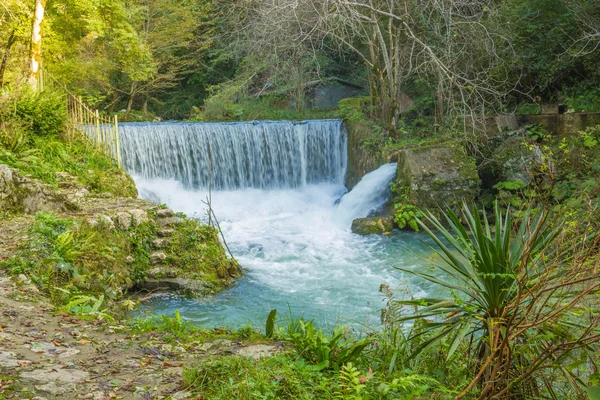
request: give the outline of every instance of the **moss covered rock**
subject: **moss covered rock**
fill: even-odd
[[[437,143],[402,149],[397,153],[398,167],[397,179],[394,184],[395,197],[391,200],[395,203],[402,203],[414,205],[424,210],[428,209],[436,213],[440,208],[458,210],[463,200],[473,201],[479,193],[481,181],[480,181],[474,159],[466,154],[464,148],[455,142]]]
[[[490,187],[499,182],[508,181],[522,182],[527,185],[534,176],[538,163],[537,158],[534,153],[533,148],[525,137],[521,134],[506,136],[499,136],[488,141],[482,147],[481,174],[485,181],[485,186]]]
[[[351,229],[353,233],[362,235],[379,234],[388,234],[393,230],[394,226],[392,218],[386,217],[388,218],[363,218],[355,219],[352,223]]]

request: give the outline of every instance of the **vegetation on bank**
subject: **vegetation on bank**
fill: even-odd
[[[0,96],[0,162],[53,186],[58,185],[56,172],[64,172],[77,177],[79,181],[94,193],[109,193],[114,196],[127,197],[137,197],[137,192],[133,180],[97,147],[93,145],[69,126],[65,100],[60,94],[49,90],[37,93],[25,89],[6,95]]]
[[[102,216],[96,218],[84,217],[58,216],[39,212],[16,253],[5,261],[0,262],[0,269],[6,269],[9,275],[17,276],[23,274],[45,293],[55,305],[64,311],[93,318],[109,318],[131,309],[138,303],[129,296],[129,291],[147,279],[151,269],[156,268],[151,257],[156,251],[154,243],[157,239],[158,226],[155,217],[151,216],[146,222],[134,223],[128,228],[116,227],[110,218]],[[240,268],[235,261],[229,259],[217,236],[216,229],[190,220],[186,220],[173,227],[173,238],[164,250],[165,256],[159,267],[163,269],[176,272],[177,276],[194,280],[202,284],[204,294],[211,294],[219,291],[232,282],[233,278],[241,274]]]

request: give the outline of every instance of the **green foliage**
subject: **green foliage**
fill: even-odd
[[[275,326],[275,321],[277,312],[276,308],[269,313],[266,323],[265,334],[266,338],[272,338],[274,334]]]
[[[14,94],[0,99],[0,162],[51,185],[57,185],[56,172],[66,172],[78,177],[80,182],[94,192],[108,192],[114,195],[126,197],[138,196],[133,180],[111,160],[82,136],[76,135],[71,137],[66,133],[64,124],[67,118],[64,101],[60,98],[60,107],[53,108],[48,102],[58,101],[56,96],[43,92],[39,95],[23,94]],[[11,110],[18,109],[18,104],[26,104],[25,110],[34,109],[38,106],[49,109],[34,117],[37,122],[33,124],[26,118]]]
[[[108,314],[108,308],[100,309],[104,303],[104,298],[103,294],[98,297],[87,295],[75,295],[69,299],[68,303],[63,306],[62,310],[73,313],[81,317],[88,317],[88,318],[104,320],[106,319],[113,320],[112,316]]]
[[[263,399],[308,399],[313,398],[332,399],[335,388],[335,382],[324,374],[306,366],[302,361],[294,361],[284,356],[267,357],[256,360],[238,356],[221,356],[210,360],[202,361],[199,367],[184,370],[184,383],[208,398],[215,399],[238,399],[242,400]]]
[[[419,226],[417,221],[424,216],[423,212],[418,209],[418,207],[409,204],[403,203],[396,203],[394,206],[394,221],[400,229],[404,229],[407,225],[410,228],[415,231],[419,231]]]
[[[518,191],[528,186],[527,185],[526,183],[522,181],[504,181],[497,183],[494,187],[495,189],[500,190],[514,191]]]
[[[535,103],[522,103],[517,106],[516,114],[522,114],[526,115],[531,114],[540,114],[541,112],[541,107],[539,104]]]
[[[148,251],[151,251],[151,241],[155,236],[155,228],[150,224],[142,224],[131,232],[122,232],[113,229],[103,222],[93,225],[81,220],[57,218],[51,214],[40,213],[36,215],[35,224],[31,227],[29,237],[21,246],[21,251],[5,262],[12,274],[25,273],[57,304],[72,312],[101,316],[106,312],[100,306],[116,305],[124,293],[150,265]],[[122,262],[129,256],[133,257],[133,263],[127,264]]]
[[[537,124],[535,125],[525,125],[524,127],[526,134],[528,138],[535,141],[544,139],[544,138],[548,136],[548,134],[541,124]]]
[[[290,318],[284,337],[294,345],[299,355],[312,364],[316,370],[330,369],[339,370],[343,365],[356,359],[360,356],[362,352],[370,343],[370,338],[364,338],[357,340],[353,338],[349,335],[351,330],[347,325],[336,326],[329,337],[321,328],[317,328],[312,321],[306,321],[302,318],[296,319]]]
[[[26,92],[18,98],[14,105],[14,118],[23,123],[29,133],[40,136],[57,136],[65,130],[67,122],[66,101],[63,96],[55,92],[45,90],[41,92]]]
[[[600,88],[596,87],[587,88],[583,88],[576,86],[574,86],[567,89],[563,100],[569,109],[578,112],[596,112],[600,111]]]
[[[595,293],[595,286],[589,284],[595,279],[591,264],[592,253],[588,252],[585,243],[579,250],[564,242],[561,220],[551,220],[547,212],[526,210],[521,217],[522,221],[513,232],[513,220],[510,212],[503,213],[497,204],[492,226],[477,208],[470,209],[464,204],[462,220],[467,222],[464,228],[459,217],[450,210],[446,216],[447,228],[430,212],[426,219],[442,237],[444,241],[423,223],[419,223],[437,245],[436,254],[442,260],[434,264],[439,273],[434,274],[418,271],[402,269],[405,273],[410,273],[448,290],[449,294],[441,297],[397,301],[398,305],[414,308],[414,314],[397,318],[402,322],[413,321],[421,327],[409,340],[421,340],[412,350],[413,358],[447,339],[449,346],[446,359],[451,361],[464,342],[472,344],[466,351],[477,361],[476,375],[483,377],[481,385],[491,396],[495,393],[513,393],[522,396],[538,387],[535,379],[548,379],[543,373],[548,355],[560,348],[556,355],[568,359],[580,357],[586,363],[594,362],[589,351],[580,351],[580,344],[588,338],[584,333],[597,328],[597,322],[583,322],[579,325],[573,318],[575,308],[584,314],[595,313],[587,308],[582,299]],[[571,379],[578,371],[558,368]],[[505,359],[508,354],[518,354],[518,358]],[[576,252],[573,263],[569,253]],[[570,292],[575,287],[579,288],[577,294]],[[489,364],[493,359],[496,364],[494,369]],[[545,347],[552,342],[558,347]],[[558,288],[565,288],[560,294]],[[547,388],[554,395],[554,389]]]
[[[240,101],[232,101],[221,97],[210,98],[206,103],[202,111],[202,117],[204,121],[211,122],[236,121],[269,120],[290,120],[294,121],[316,119],[327,119],[338,118],[339,114],[337,109],[306,108],[300,111],[290,109],[289,104],[286,104],[286,100],[279,97],[267,97],[259,99],[247,99]]]
[[[341,118],[346,121],[352,124],[356,124],[361,122],[367,120],[367,116],[365,111],[369,108],[370,101],[371,101],[370,97],[358,97],[356,98],[350,98],[344,99],[340,101],[338,106]]]
[[[219,240],[217,231],[214,227],[199,224],[195,221],[187,220],[178,225],[171,238],[169,246],[170,250],[166,263],[185,272],[191,277],[196,277],[206,283],[211,285],[211,293],[222,289],[224,285],[235,277],[241,275],[241,269],[235,260],[230,260]]]

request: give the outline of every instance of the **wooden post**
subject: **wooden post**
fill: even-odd
[[[116,153],[116,158],[118,166],[121,167],[121,156],[120,152],[119,133],[118,121],[118,117],[115,113],[114,119],[115,133]]]
[[[99,146],[100,144],[101,136],[100,127],[100,123],[99,112],[97,109],[95,113],[96,127],[97,134],[96,137],[96,142]]]
[[[80,96],[78,98],[78,105],[79,113],[78,120],[78,124],[83,125],[84,125],[83,111],[82,104],[82,100]],[[87,136],[87,133],[86,134]]]

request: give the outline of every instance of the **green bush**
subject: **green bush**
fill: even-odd
[[[398,203],[394,205],[394,221],[400,229],[404,229],[407,225],[410,228],[415,231],[419,231],[419,227],[417,221],[418,219],[423,217],[424,215],[416,206],[404,203]]]
[[[35,92],[25,92],[18,97],[15,104],[15,117],[25,123],[29,131],[38,136],[57,136],[65,130],[68,120],[68,116],[66,106],[66,102],[63,96],[55,92],[49,91]]]
[[[349,326],[345,325],[336,326],[333,330],[330,336],[326,335],[322,329],[316,327],[312,321],[306,321],[301,318],[299,319],[291,319],[285,333],[285,339],[293,343],[299,355],[311,363],[315,364],[315,368],[319,370],[331,368],[331,369],[338,370],[345,364],[356,360],[371,342],[370,338],[355,339],[349,335],[350,331]]]

